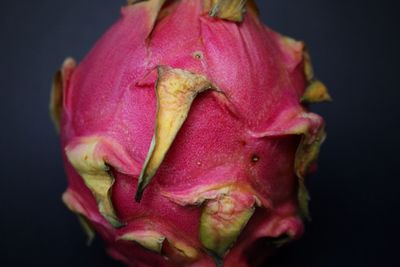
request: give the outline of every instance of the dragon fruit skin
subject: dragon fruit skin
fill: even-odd
[[[243,8],[243,1],[205,0],[188,0],[172,1],[151,0],[142,2],[133,1],[122,9],[122,17],[105,34],[79,66],[70,58],[65,61],[62,68],[55,76],[51,100],[51,114],[60,132],[69,187],[62,197],[67,206],[78,215],[90,238],[97,232],[104,240],[110,255],[130,266],[213,266],[218,265],[238,267],[259,266],[281,243],[301,237],[303,231],[303,219],[308,217],[307,206],[308,196],[304,184],[304,177],[317,158],[320,145],[325,137],[323,119],[308,110],[307,104],[329,100],[329,96],[323,84],[314,78],[309,56],[303,44],[272,31],[261,23],[253,4],[249,2]]]

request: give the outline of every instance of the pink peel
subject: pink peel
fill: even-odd
[[[304,184],[304,179],[317,158],[320,146],[325,137],[325,124],[321,117],[309,111],[307,104],[328,101],[330,97],[325,86],[315,79],[309,54],[304,44],[274,32],[262,24],[252,1],[198,0],[149,0],[145,1],[129,1],[129,5],[122,9],[122,16],[107,32],[78,66],[69,58],[55,77],[51,105],[52,118],[60,131],[69,186],[63,199],[71,210],[84,218],[90,238],[95,231],[104,239],[110,255],[130,266],[169,266],[212,267],[217,263],[229,267],[258,266],[279,246],[301,236],[304,230],[302,218],[308,217],[308,194]],[[134,202],[134,195],[141,203]],[[265,240],[272,241],[265,247]]]

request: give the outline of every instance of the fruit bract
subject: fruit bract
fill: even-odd
[[[304,178],[309,169],[313,167],[325,135],[323,119],[308,110],[308,104],[330,100],[329,95],[324,85],[314,77],[309,55],[303,43],[274,32],[261,23],[254,2],[241,0],[150,0],[146,1],[130,1],[122,10],[122,16],[107,32],[78,66],[72,58],[67,58],[54,79],[50,107],[53,120],[60,134],[69,186],[62,199],[70,210],[77,214],[90,239],[97,233],[104,240],[110,255],[130,266],[230,266],[235,267],[258,266],[279,246],[302,235],[303,219],[308,217],[308,194],[304,184]]]

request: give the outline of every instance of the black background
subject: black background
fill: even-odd
[[[323,147],[318,174],[307,180],[312,197],[311,208],[313,220],[307,227],[304,238],[281,250],[268,266],[324,267],[335,266],[399,266],[400,186],[398,170],[399,164],[400,109],[399,38],[398,1],[383,0],[377,1],[336,0],[332,1],[310,0],[269,0],[259,2],[263,20],[274,29],[307,42],[311,52],[318,77],[327,84],[334,99],[333,103],[315,106],[315,110],[326,118],[328,126],[328,138]],[[57,137],[48,117],[48,102],[51,77],[67,55],[80,60],[100,36],[118,17],[123,0],[79,1],[29,0],[3,1],[0,7],[0,100],[0,160],[1,164],[0,207],[0,266],[121,266],[106,256],[98,239],[91,248],[85,247],[85,238],[74,216],[67,211],[59,199],[66,186]]]

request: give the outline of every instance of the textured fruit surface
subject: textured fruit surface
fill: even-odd
[[[96,233],[104,240],[110,255],[130,266],[230,266],[234,267],[259,266],[278,246],[303,235],[303,219],[308,217],[308,194],[304,184],[305,175],[314,164],[325,135],[323,119],[308,110],[308,104],[330,100],[330,96],[323,84],[315,79],[308,53],[303,43],[276,33],[261,23],[253,1],[201,0],[149,1],[130,1],[122,10],[122,16],[107,32],[78,66],[73,59],[68,58],[54,78],[50,107],[52,118],[60,134],[69,186],[62,198],[70,210],[77,214],[90,240]]]

